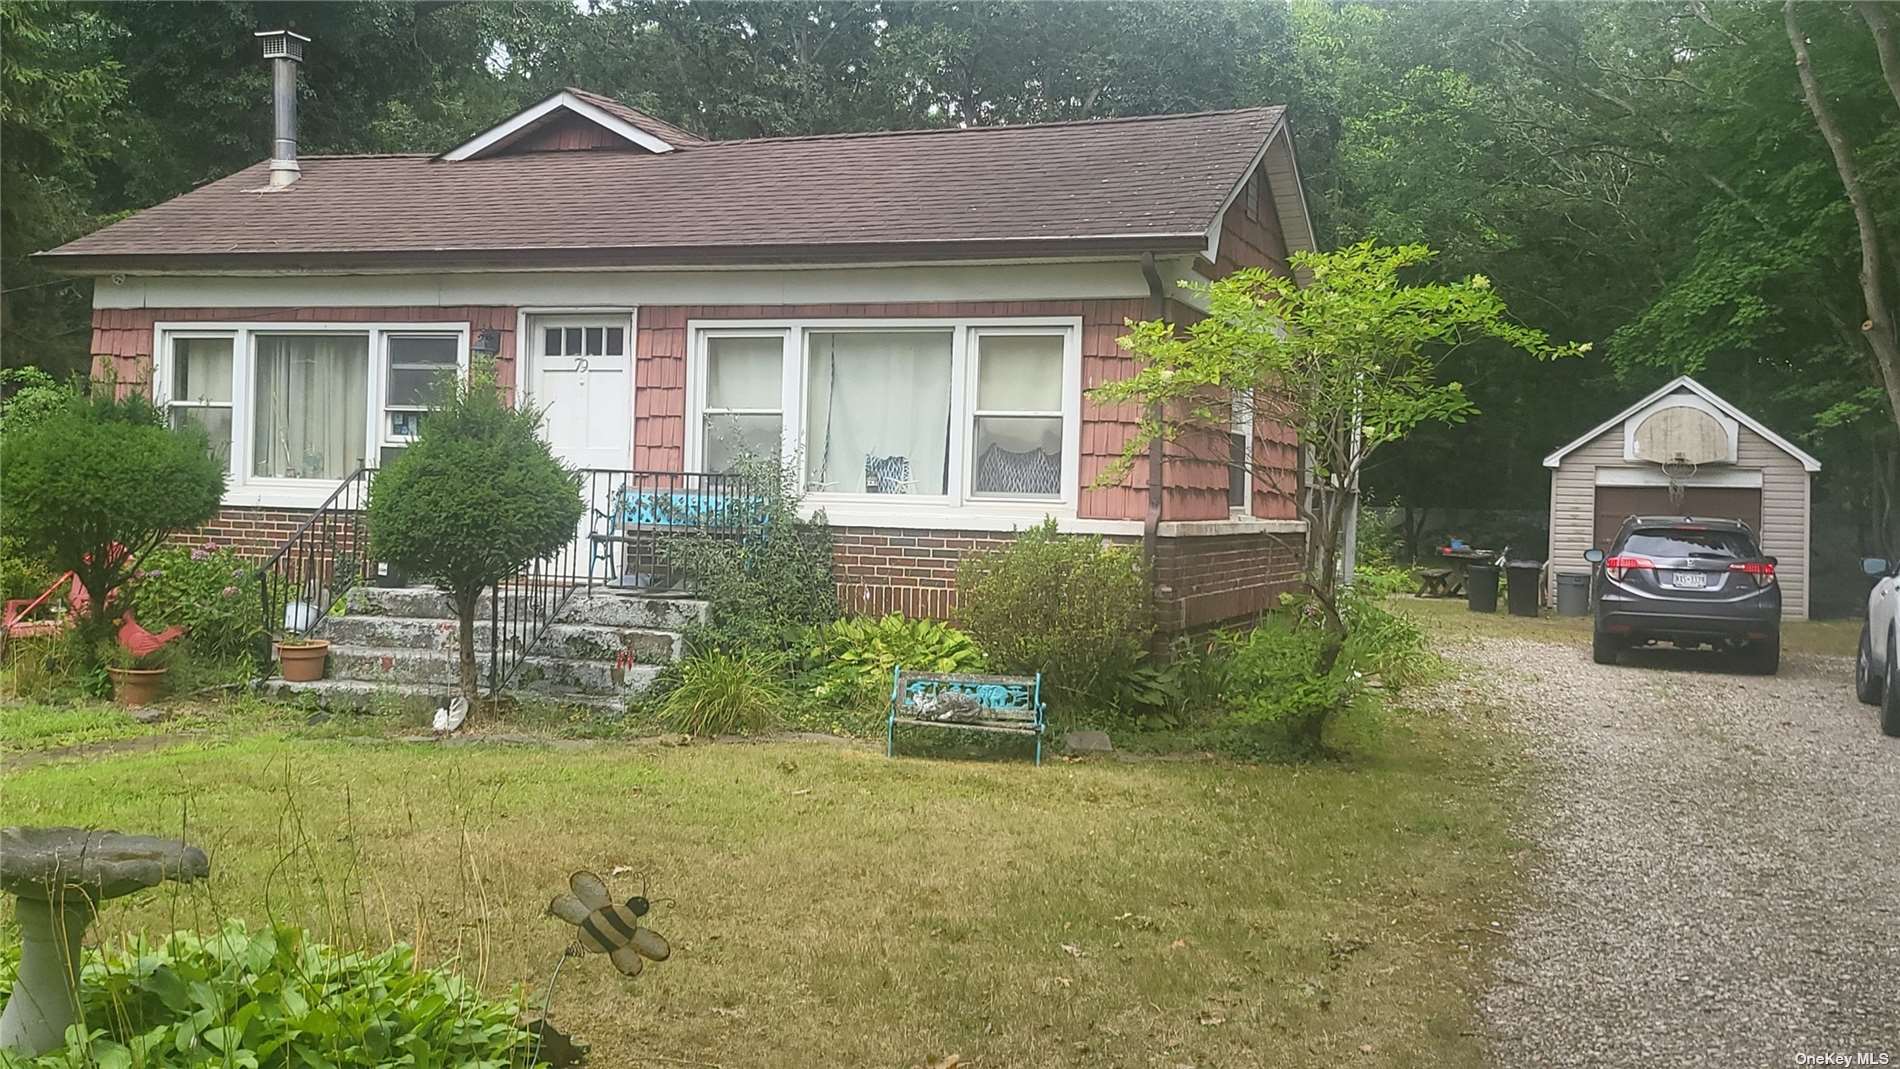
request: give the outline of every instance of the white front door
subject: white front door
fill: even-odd
[[[627,315],[536,316],[529,318],[530,402],[542,410],[544,431],[557,457],[572,468],[627,469],[632,461],[634,389],[632,318]]]

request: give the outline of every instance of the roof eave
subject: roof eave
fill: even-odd
[[[935,261],[1034,259],[1060,256],[1192,253],[1200,246],[1201,234],[1195,232],[1136,237],[999,239],[986,241],[888,242],[722,246],[527,248],[276,252],[97,254],[56,250],[34,254],[30,259],[43,267],[71,275],[92,276],[170,272],[242,273],[246,271],[333,271],[404,266],[506,270],[548,267],[642,268],[800,264],[853,264],[872,260]]]
[[[1811,474],[1821,471],[1820,461],[1762,424],[1685,373],[1671,380],[1592,429],[1545,457],[1541,466],[1554,470],[1560,466],[1565,457],[1640,411],[1679,389],[1686,388],[1730,417],[1768,441],[1801,463],[1805,471]]]

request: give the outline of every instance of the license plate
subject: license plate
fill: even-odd
[[[1680,589],[1705,589],[1708,585],[1708,577],[1706,573],[1691,571],[1678,571],[1673,574],[1673,586]]]

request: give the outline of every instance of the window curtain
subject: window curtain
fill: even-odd
[[[258,336],[256,347],[254,450],[253,475],[263,477],[341,480],[363,462],[366,448],[368,341],[363,335]]]
[[[952,335],[946,331],[868,332],[812,332],[809,336],[806,467],[808,487],[814,490],[865,493],[867,466],[883,471],[895,468],[894,457],[908,462],[909,481],[890,487],[898,492],[934,495],[948,494],[948,441],[950,428]]]

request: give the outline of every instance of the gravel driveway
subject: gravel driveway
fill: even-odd
[[[1495,983],[1480,1003],[1484,1028],[1500,1066],[1768,1066],[1900,1064],[1900,740],[1881,737],[1873,710],[1854,701],[1850,659],[1790,654],[1777,678],[1740,676],[1715,657],[1646,651],[1627,655],[1619,668],[1596,666],[1585,647],[1509,639],[1480,639],[1452,651],[1538,757],[1525,834],[1534,846],[1527,899],[1507,921]]]

